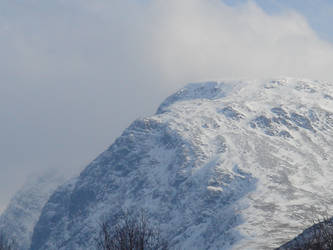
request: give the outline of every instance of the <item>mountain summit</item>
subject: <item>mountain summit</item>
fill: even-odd
[[[190,84],[165,100],[154,116],[134,121],[112,145],[85,168],[79,176],[56,190],[45,205],[33,234],[31,250],[60,249],[93,249],[100,224],[105,218],[114,218],[115,224],[121,209],[137,210],[144,209],[148,212],[150,221],[159,227],[174,249],[271,249],[279,246],[302,231],[305,227],[312,224],[314,214],[332,214],[333,204],[333,167],[333,86],[326,82],[287,78],[269,80],[214,82]]]

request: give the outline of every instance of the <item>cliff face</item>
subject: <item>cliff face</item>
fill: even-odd
[[[190,84],[167,99],[160,107],[154,116],[134,121],[114,143],[91,163],[79,176],[56,190],[45,205],[34,229],[31,249],[94,249],[100,221],[112,217],[115,224],[121,209],[138,210],[142,208],[147,209],[151,221],[160,227],[163,233],[173,247],[185,249],[268,249],[276,247],[301,232],[305,225],[311,225],[313,214],[332,213],[333,193],[332,179],[333,175],[332,161],[333,141],[333,98],[332,85],[322,82],[286,78],[273,80],[251,81],[215,82]]]

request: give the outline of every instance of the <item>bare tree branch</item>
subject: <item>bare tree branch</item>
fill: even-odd
[[[159,230],[151,226],[145,212],[141,211],[138,215],[132,214],[126,211],[117,224],[113,226],[110,221],[105,221],[101,224],[101,228],[99,237],[97,241],[98,249],[103,250],[168,250],[168,244],[161,236]]]

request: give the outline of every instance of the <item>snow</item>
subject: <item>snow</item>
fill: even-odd
[[[30,178],[14,196],[11,200],[7,207],[0,216],[0,231],[6,233],[7,236],[15,240],[20,250],[29,249],[34,226],[38,220],[43,207],[52,193],[54,192],[57,187],[64,182],[64,178],[55,171],[47,171],[41,175]]]
[[[333,100],[328,96],[333,96],[331,83],[302,79],[282,78],[276,79],[229,81],[190,84],[162,102],[155,116],[137,120],[103,153],[98,157],[70,184],[64,185],[53,194],[45,206],[34,231],[32,249],[91,249],[101,221],[106,218],[113,218],[116,223],[120,209],[136,210],[146,208],[153,223],[159,225],[173,247],[183,249],[273,249],[295,236],[312,223],[313,214],[333,214],[333,185],[330,180],[333,176],[332,160],[333,142]]]

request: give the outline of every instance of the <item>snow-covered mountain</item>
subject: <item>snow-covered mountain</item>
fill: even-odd
[[[333,226],[333,218],[327,219],[320,219],[318,218],[314,225],[306,229],[300,234],[296,237],[287,242],[275,250],[296,250],[305,249],[309,250],[313,249],[313,250],[317,249],[322,250],[331,250],[333,244],[332,240]]]
[[[55,191],[44,207],[33,234],[31,249],[94,249],[95,243],[94,239],[99,230],[99,223],[107,217],[116,218],[121,209],[138,210],[142,208],[147,209],[151,221],[160,227],[172,246],[178,249],[271,249],[279,246],[295,236],[312,223],[314,214],[333,214],[333,104],[333,85],[326,82],[287,78],[269,80],[216,82],[190,84],[167,99],[153,116],[134,121],[114,143],[91,163],[80,175]]]
[[[0,217],[0,232],[5,233],[10,239],[14,239],[20,250],[29,249],[30,244],[34,227],[39,218],[43,207],[51,195],[59,185],[64,183],[64,177],[54,171],[48,171],[40,176],[31,177],[27,182],[13,197],[5,210]]]

